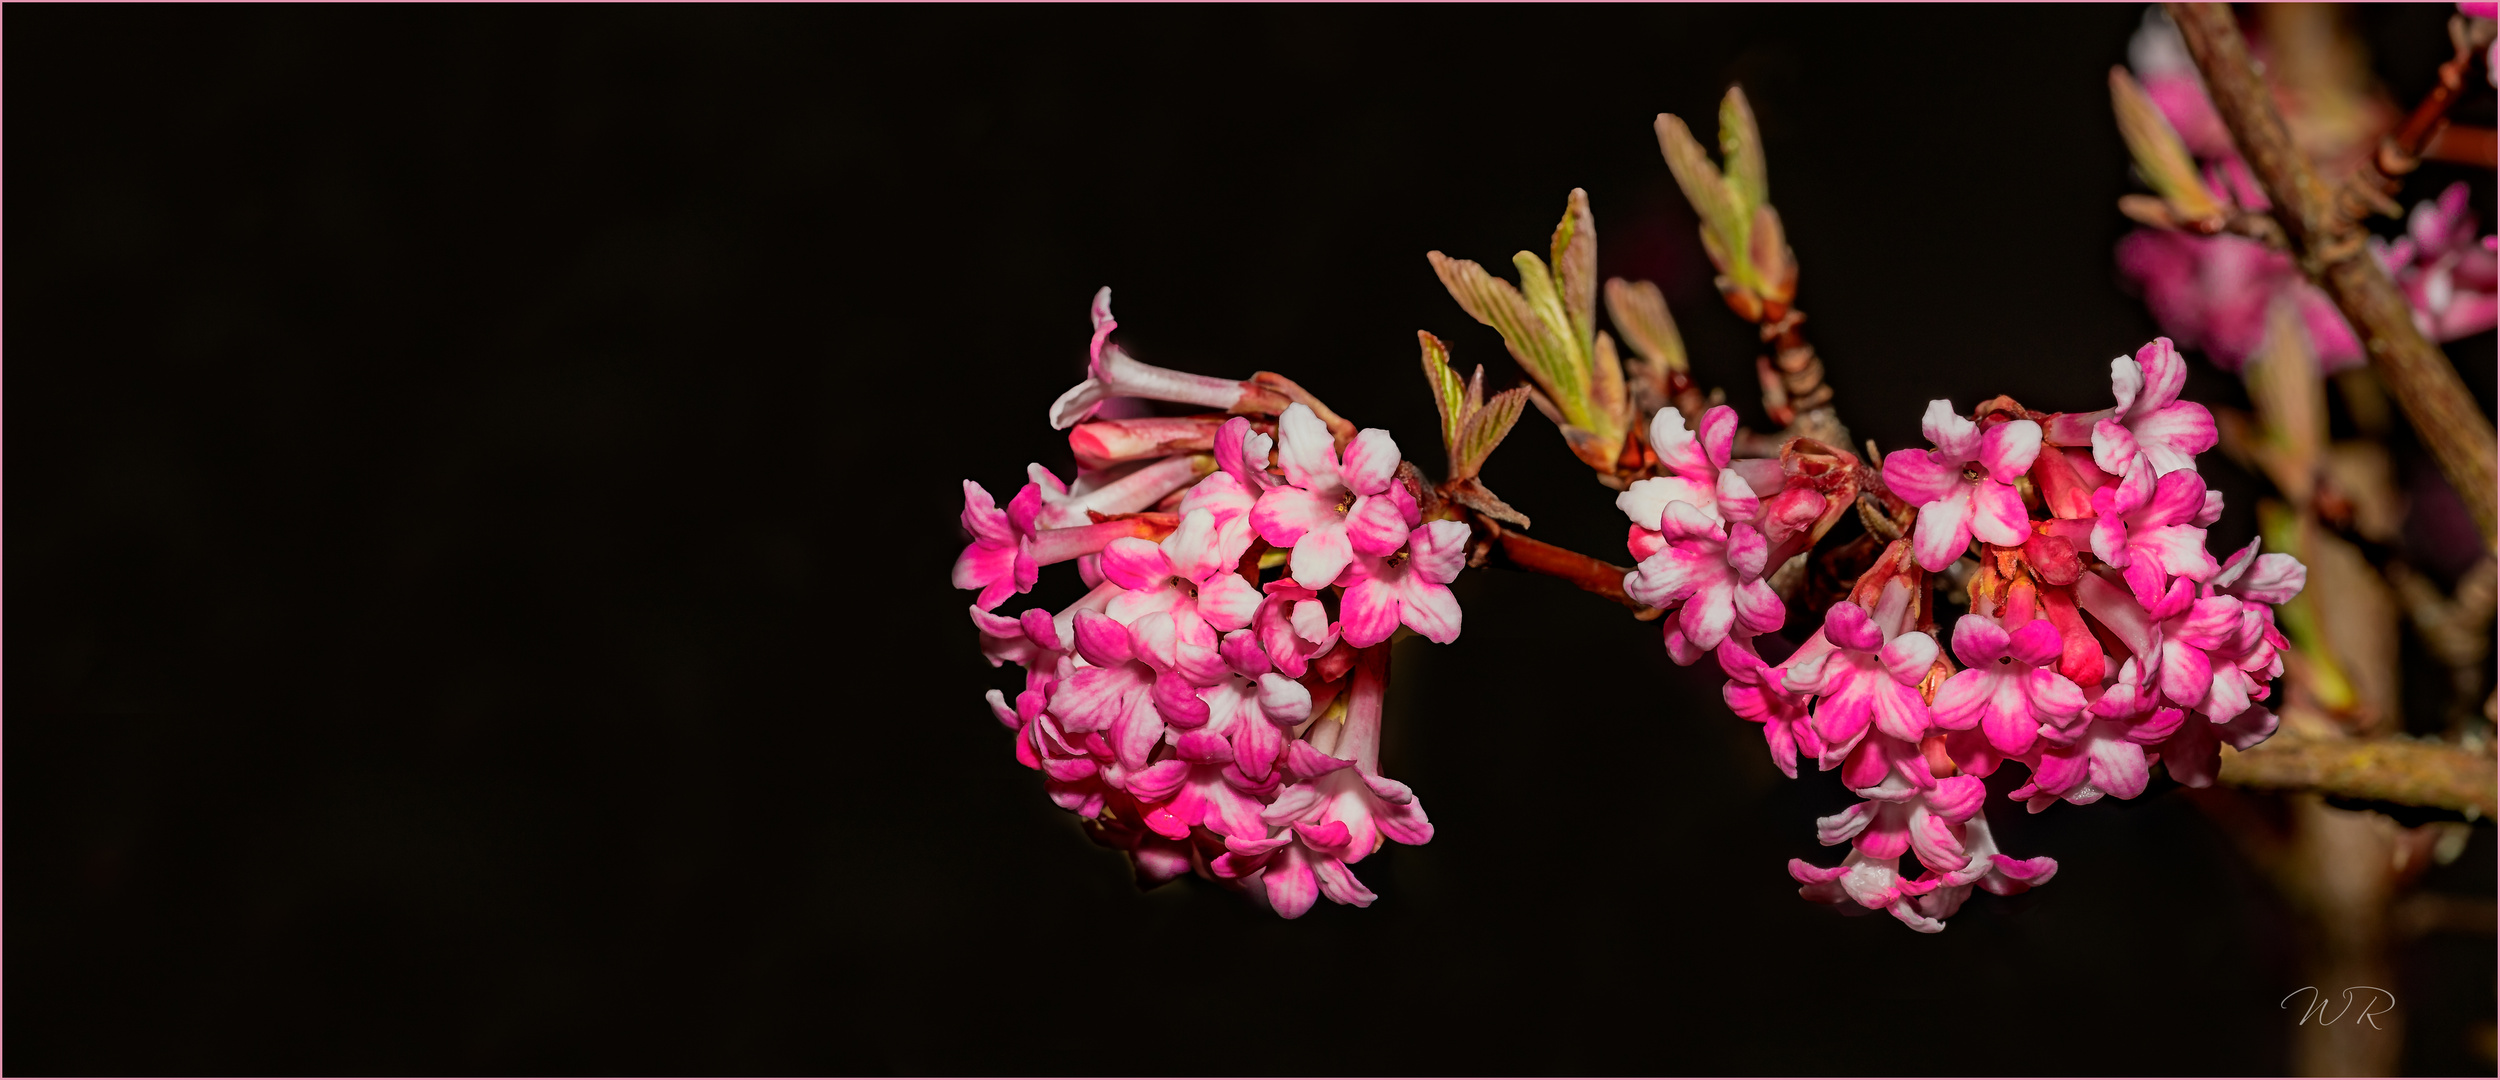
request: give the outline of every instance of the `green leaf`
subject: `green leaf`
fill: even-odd
[[[1427,331],[1417,331],[1422,353],[1422,365],[1440,415],[1443,442],[1454,468],[1458,459],[1455,449],[1458,445],[1461,426],[1468,412],[1467,388],[1447,362],[1448,351],[1444,343]]]
[[[1746,97],[1739,86],[1731,86],[1721,103],[1719,136],[1727,171],[1725,179],[1739,215],[1750,217],[1754,208],[1767,204],[1767,166],[1756,121]]]
[[[1547,332],[1547,340],[1542,343],[1552,358],[1548,390],[1567,414],[1575,417],[1586,412],[1586,361],[1574,342],[1563,332],[1570,325],[1554,277],[1544,262],[1531,252],[1521,251],[1514,255],[1513,263],[1520,276],[1519,289],[1529,307],[1538,317]]]
[[[1610,334],[1600,331],[1595,339],[1591,365],[1592,384],[1590,396],[1595,412],[1614,420],[1614,429],[1619,431],[1630,424],[1632,417],[1622,366]]]
[[[1685,347],[1661,292],[1654,283],[1616,278],[1607,281],[1605,291],[1606,305],[1612,324],[1636,353],[1661,371],[1686,371],[1689,367]]]
[[[2192,155],[2154,102],[2123,66],[2112,66],[2109,79],[2113,108],[2121,133],[2145,182],[2171,207],[2175,216],[2187,221],[2220,218],[2225,212],[2198,175]]]
[[[1454,479],[1463,479],[1477,475],[1488,457],[1507,436],[1521,415],[1528,398],[1528,388],[1517,387],[1496,395],[1483,408],[1467,418],[1464,429],[1455,445],[1459,448],[1454,456]]]
[[[1556,386],[1557,373],[1571,373],[1575,366],[1569,356],[1561,351],[1561,342],[1514,285],[1493,276],[1471,260],[1451,259],[1435,250],[1427,256],[1444,285],[1470,316],[1498,330],[1512,354],[1534,380],[1551,388]]]
[[[1587,357],[1593,344],[1596,291],[1596,231],[1588,198],[1584,189],[1574,188],[1568,198],[1565,213],[1553,236],[1550,252],[1554,274],[1560,286],[1562,308],[1569,322],[1570,332],[1580,354]]]
[[[1720,172],[1680,118],[1661,113],[1654,124],[1662,152],[1673,176],[1700,218],[1706,246],[1730,254],[1744,251],[1745,220],[1740,214]],[[1733,266],[1728,268],[1732,276],[1736,276]]]

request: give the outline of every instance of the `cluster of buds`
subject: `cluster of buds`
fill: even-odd
[[[1840,774],[1863,802],[1818,823],[1822,843],[1854,847],[1840,866],[1790,865],[1805,897],[1887,910],[1919,931],[1939,931],[1975,886],[2005,895],[2045,882],[2057,869],[2052,858],[2017,859],[1997,851],[1985,817],[1983,780],[2009,761],[2028,767],[2028,781],[2009,795],[2032,809],[2141,795],[2156,762],[2189,787],[2213,783],[2222,742],[2250,748],[2275,730],[2268,683],[2284,670],[2273,608],[2299,592],[2307,572],[2291,555],[2259,552],[2258,540],[2222,561],[2208,552],[2206,530],[2223,508],[2197,471],[2196,456],[2216,445],[2215,421],[2202,405],[2178,400],[2187,370],[2166,337],[2110,364],[2114,407],[2086,413],[2037,413],[2001,396],[1964,415],[1934,400],[1922,424],[1932,448],[1894,451],[1872,470],[1829,448],[1794,440],[1779,459],[1732,459],[1733,411],[1714,407],[1689,432],[1680,413],[1662,409],[1649,430],[1662,475],[1632,483],[1619,497],[1639,566],[1624,583],[1636,600],[1676,609],[1665,630],[1667,649],[1679,664],[1713,654],[1728,677],[1725,700],[1743,718],[1761,724],[1775,764],[1793,778],[1801,757]],[[1794,652],[1769,657],[1787,612],[1764,578],[1811,545],[1816,523],[1858,491],[1885,510],[1866,517],[1900,532]],[[1930,579],[1968,558],[1968,605],[1941,649]],[[1908,853],[1924,868],[1914,877],[1898,861]]]
[[[2236,370],[2265,348],[2277,308],[2289,309],[2327,374],[2366,362],[2360,340],[2329,297],[2302,272],[2267,213],[2272,204],[2239,154],[2173,24],[2155,8],[2131,43],[2129,68],[2112,69],[2113,107],[2139,176],[2156,194],[2126,196],[2120,210],[2147,226],[2120,241],[2119,269],[2144,292],[2147,306],[2166,332],[2188,348],[2200,349],[2225,370]],[[2459,182],[2408,212],[2406,235],[2391,244],[2371,237],[2368,247],[2407,297],[2417,327],[2432,341],[2447,342],[2492,329],[2500,312],[2499,237],[2479,235],[2466,184]],[[2326,112],[2358,114],[2342,125],[2295,110],[2288,118],[2333,175],[2352,170],[2383,123],[2360,106]],[[2375,209],[2394,215],[2399,207],[2381,197]]]
[[[1386,842],[1426,843],[1433,827],[1411,789],[1379,771],[1389,641],[1402,627],[1443,644],[1459,636],[1462,614],[1449,585],[1464,564],[1470,528],[1458,520],[1425,520],[1412,477],[1388,431],[1354,428],[1289,381],[1266,373],[1236,382],[1146,366],[1107,341],[1115,325],[1106,288],[1094,299],[1091,375],[1051,406],[1051,424],[1068,435],[1082,470],[1070,485],[1037,464],[1003,511],[981,485],[966,481],[963,524],[973,538],[954,566],[955,585],[980,591],[970,613],[991,663],[1023,668],[1022,692],[989,691],[991,710],[1014,734],[1017,760],[1042,774],[1050,798],[1081,817],[1096,840],[1131,853],[1140,880],[1151,884],[1192,872],[1260,898],[1287,919],[1306,913],[1319,897],[1363,907],[1375,898],[1350,869]],[[1073,560],[1090,591],[1065,610],[997,611],[1010,596],[1031,591],[1042,565]],[[1199,416],[1098,418],[1144,400],[1225,410]]]

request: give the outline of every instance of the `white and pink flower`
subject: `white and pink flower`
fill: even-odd
[[[1091,417],[1108,400],[1127,397],[1182,403],[1229,411],[1237,408],[1252,391],[1241,381],[1191,374],[1147,365],[1132,358],[1106,340],[1117,324],[1111,312],[1111,290],[1107,286],[1097,292],[1089,312],[1094,327],[1087,378],[1067,391],[1050,406],[1049,417],[1053,429],[1065,430]]]
[[[1988,544],[2019,547],[2031,534],[2030,521],[2014,482],[2030,469],[2041,445],[2041,427],[2027,418],[2003,421],[1982,432],[1977,423],[1957,414],[1946,399],[1932,400],[1922,421],[1922,431],[1936,449],[1925,451],[1905,449],[1886,455],[1881,469],[1884,481],[1894,494],[1919,508],[1912,546],[1918,564],[1931,572],[1942,571],[1967,551],[1974,537]]]
[[[2010,631],[1994,617],[1975,613],[1960,617],[1953,630],[1953,651],[1966,667],[1937,688],[1930,712],[1937,727],[1950,731],[1979,729],[2001,756],[2016,756],[2031,750],[2044,724],[2059,724],[2079,714],[2088,704],[2081,689],[2055,669],[2063,650],[2063,640],[2052,622],[2037,618]]]
[[[2116,406],[2106,414],[2084,414],[2092,423],[2090,440],[2096,465],[2111,475],[2125,475],[2139,454],[2150,459],[2155,476],[2195,468],[2195,456],[2215,447],[2219,433],[2211,413],[2201,404],[2178,400],[2186,380],[2186,363],[2168,337],[2160,337],[2140,348],[2133,359],[2122,357],[2111,360],[2111,383]]]
[[[1250,518],[1259,535],[1278,547],[1291,549],[1289,568],[1293,578],[1310,589],[1334,585],[1357,553],[1385,558],[1405,544],[1410,520],[1420,520],[1411,493],[1395,480],[1400,451],[1387,431],[1364,428],[1340,453],[1325,423],[1309,407],[1296,403],[1285,409],[1278,422],[1277,460],[1284,473],[1284,482],[1259,494]]]
[[[1829,647],[1816,650],[1812,640],[1782,667],[1783,688],[1793,693],[1815,695],[1810,722],[1827,762],[1847,755],[1862,759],[1844,772],[1844,781],[1856,788],[1883,782],[1875,767],[1900,753],[1898,747],[1861,746],[1871,730],[1910,749],[1913,762],[1917,745],[1930,731],[1930,707],[1918,689],[1940,652],[1934,636],[1905,626],[1911,590],[1898,580],[1886,583],[1873,611],[1845,599],[1832,605],[1817,636]],[[1922,789],[1934,781],[1922,762],[1907,778]]]
[[[1775,460],[1730,461],[1736,422],[1733,410],[1721,405],[1703,414],[1698,435],[1687,431],[1680,413],[1661,408],[1651,423],[1652,447],[1671,474],[1631,483],[1615,500],[1632,524],[1627,543],[1638,564],[1624,580],[1625,593],[1645,605],[1679,609],[1666,631],[1670,654],[1681,664],[1690,664],[1731,637],[1777,631],[1786,621],[1786,606],[1762,578],[1770,568],[1771,545],[1762,530],[1766,514],[1762,494],[1780,492],[1786,481]]]
[[[1465,523],[1444,520],[1427,523],[1409,533],[1403,550],[1384,558],[1358,552],[1345,577],[1341,613],[1345,643],[1361,649],[1387,640],[1402,623],[1433,642],[1445,644],[1458,639],[1463,613],[1449,585],[1464,567],[1471,530]]]

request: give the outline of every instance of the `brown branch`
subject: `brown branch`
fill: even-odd
[[[2304,739],[2285,733],[2245,752],[2225,753],[2220,768],[2220,779],[2245,786],[2318,791],[2325,794],[2461,811],[2472,815],[2492,813],[2500,804],[2500,794],[2495,794],[2495,759],[2444,743],[2398,738],[2355,740]]]
[[[2494,168],[2500,157],[2495,151],[2495,129],[2485,127],[2449,126],[2430,139],[2420,153],[2423,160],[2475,166],[2488,170]]]
[[[2414,326],[2410,306],[2366,248],[2366,234],[2339,209],[2337,200],[2294,146],[2264,84],[2253,65],[2228,5],[2172,2],[2166,6],[2189,46],[2217,109],[2244,157],[2277,209],[2277,216],[2303,255],[2303,263],[2357,331],[2374,368],[2433,455],[2448,483],[2469,506],[2487,547],[2495,537],[2495,433],[2447,357]]]
[[[1481,515],[1477,515],[1478,542],[1491,544],[1511,566],[1517,569],[1559,578],[1579,588],[1617,602],[1640,614],[1651,610],[1629,596],[1623,589],[1624,579],[1632,570],[1531,538],[1522,533],[1505,529]]]

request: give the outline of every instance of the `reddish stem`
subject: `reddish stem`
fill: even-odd
[[[1624,579],[1632,570],[1494,526],[1490,537],[1500,548],[1504,557],[1516,568],[1562,579],[1582,589],[1608,598],[1637,611],[1646,610],[1646,606],[1631,598],[1623,589]],[[1479,517],[1480,532],[1490,523]]]

